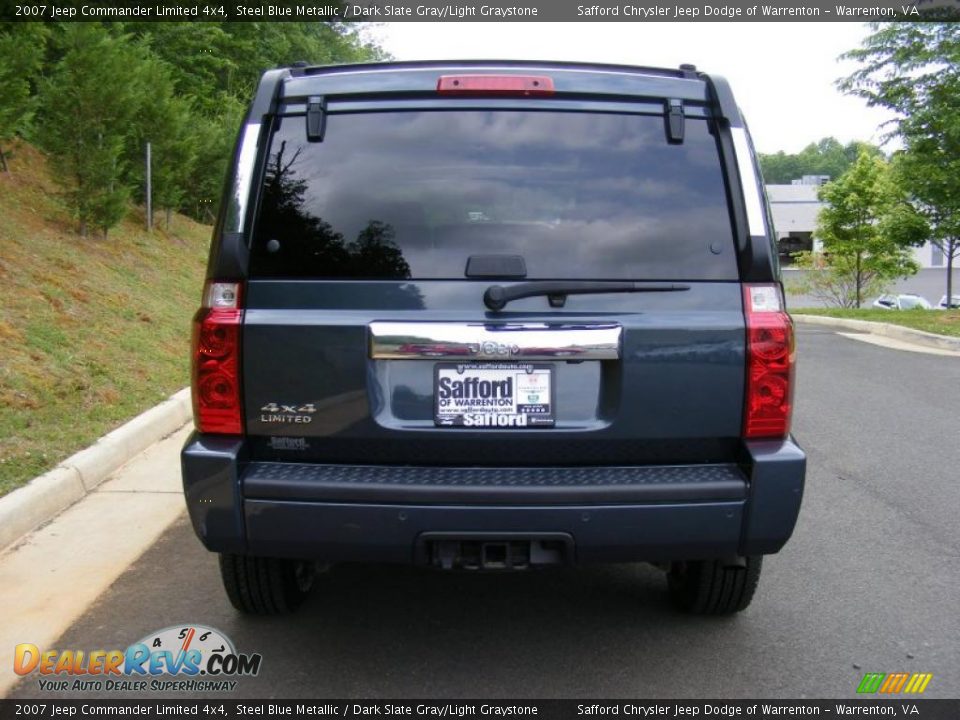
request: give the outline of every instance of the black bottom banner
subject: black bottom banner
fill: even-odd
[[[285,717],[293,718],[320,717],[358,718],[387,717],[432,718],[475,718],[530,717],[551,719],[620,717],[633,718],[751,718],[872,716],[914,718],[921,720],[957,720],[960,716],[960,700],[922,699],[903,698],[895,700],[665,700],[525,700],[521,701],[503,700],[353,700],[347,699],[314,701],[292,700],[99,700],[0,700],[0,720],[31,718],[100,717],[176,717],[216,718]]]

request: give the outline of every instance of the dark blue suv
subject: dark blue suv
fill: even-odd
[[[690,613],[725,614],[744,609],[755,593],[763,555],[777,552],[793,532],[802,497],[806,457],[790,436],[795,336],[785,308],[770,216],[747,129],[725,81],[686,65],[677,70],[587,64],[499,62],[394,63],[272,70],[264,74],[240,135],[212,247],[203,304],[194,323],[193,388],[196,430],[182,452],[183,485],[194,529],[207,549],[219,553],[225,589],[238,610],[262,614],[292,609],[304,598],[322,565],[342,561],[414,563],[443,569],[512,570],[601,561],[649,561],[666,569],[671,598]]]

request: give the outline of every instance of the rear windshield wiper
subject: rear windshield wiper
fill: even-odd
[[[634,282],[567,281],[553,281],[551,282],[530,282],[517,284],[506,287],[499,285],[490,286],[485,292],[483,298],[486,307],[494,311],[502,310],[509,301],[523,298],[547,295],[552,307],[562,307],[566,296],[572,294],[594,294],[648,292],[667,292],[686,291],[690,289],[689,285],[672,283],[666,284],[654,284]]]

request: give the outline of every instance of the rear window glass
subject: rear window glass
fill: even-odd
[[[687,118],[684,143],[668,145],[662,116],[537,111],[533,112],[469,110],[330,114],[323,142],[307,142],[303,115],[280,118],[273,134],[252,247],[251,274],[262,277],[463,279],[470,255],[506,254],[523,256],[529,279],[675,279],[734,280],[738,278],[731,225],[717,147],[706,119]]]

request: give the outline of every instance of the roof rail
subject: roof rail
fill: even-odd
[[[545,68],[592,70],[636,73],[681,79],[694,79],[706,82],[715,113],[729,122],[731,127],[743,127],[743,121],[728,84],[723,77],[698,71],[695,65],[685,63],[676,68],[667,68],[604,63],[516,60],[425,60],[335,64],[307,66],[305,62],[297,62],[292,67],[268,71],[262,77],[251,112],[250,117],[259,117],[271,111],[280,84],[285,78],[321,75],[346,71],[366,71],[408,69],[425,69],[448,66],[468,68],[475,67],[498,67],[533,66]]]
[[[490,60],[472,59],[464,60],[423,60],[358,63],[315,65],[303,68],[303,74],[312,75],[351,69],[366,70],[406,68],[427,68],[439,66],[448,66],[477,67],[531,65],[547,67],[634,72],[680,78],[689,78],[682,69],[621,64],[539,60],[506,60],[502,59]]]
[[[731,127],[743,127],[744,123],[738,107],[734,99],[729,84],[723,76],[704,73],[697,74],[706,81],[715,108],[719,111],[717,114],[728,121]]]

